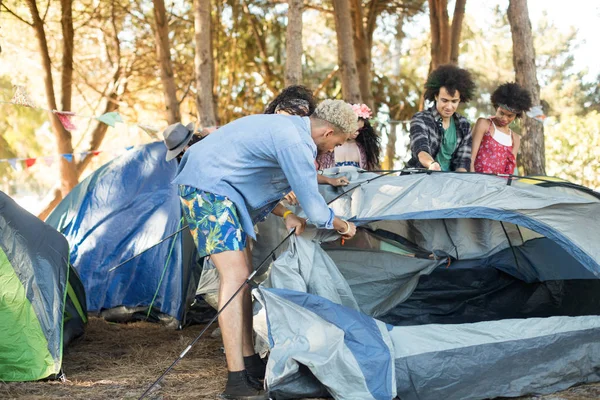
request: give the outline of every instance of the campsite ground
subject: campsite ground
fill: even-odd
[[[68,382],[0,383],[0,399],[23,399],[40,400],[69,399],[103,400],[108,399],[137,399],[148,386],[161,374],[200,331],[203,326],[193,326],[180,331],[174,331],[156,324],[141,322],[129,324],[113,324],[97,318],[90,318],[85,337],[72,344],[65,353],[63,365]],[[208,335],[201,339],[179,364],[166,376],[158,390],[148,397],[155,400],[204,399],[214,400],[224,385],[225,365],[220,339]],[[578,400],[600,398],[600,384],[578,386],[563,392],[544,396],[522,397],[521,400]]]

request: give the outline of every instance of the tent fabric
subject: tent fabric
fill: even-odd
[[[139,316],[169,320],[178,326],[184,319],[187,306],[192,302],[200,272],[196,262],[196,251],[182,214],[177,186],[170,183],[177,170],[177,161],[165,162],[165,148],[163,142],[157,142],[135,148],[98,169],[73,189],[49,216],[47,222],[66,236],[71,248],[70,259],[80,276],[87,294],[87,309],[113,320],[126,321]],[[181,232],[153,247],[157,242],[183,228]],[[110,269],[141,253],[142,254],[112,271]]]
[[[83,334],[84,325],[87,320],[85,305],[81,307],[80,302],[86,301],[76,274],[70,274],[68,243],[61,234],[20,207],[4,193],[0,192],[0,321],[0,380],[9,381],[31,381],[56,376],[61,370],[63,348],[74,338]]]
[[[255,305],[255,331],[271,347],[266,379],[269,389],[282,398],[300,398],[328,391],[335,399],[360,398],[392,399],[396,394],[403,399],[477,399],[551,392],[580,383],[599,381],[600,350],[597,340],[600,323],[600,220],[600,199],[584,191],[582,196],[574,185],[569,187],[533,185],[486,175],[447,173],[419,174],[381,177],[349,169],[341,171],[352,180],[347,188],[320,187],[327,201],[347,192],[331,205],[338,215],[356,221],[360,232],[351,240],[341,241],[329,232],[310,230],[290,240],[285,251],[272,263],[269,278],[254,292],[261,305]],[[390,345],[378,347],[376,368],[361,368],[361,357],[353,345],[368,350],[374,341]],[[384,360],[393,358],[393,373],[387,374]],[[368,372],[375,369],[382,372],[376,376]]]

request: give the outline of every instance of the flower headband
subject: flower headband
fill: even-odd
[[[353,104],[352,107],[353,111],[356,113],[359,118],[368,119],[370,119],[372,115],[372,112],[369,107],[365,104]]]

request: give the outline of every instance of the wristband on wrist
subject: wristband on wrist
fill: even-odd
[[[341,235],[345,235],[349,233],[350,231],[350,226],[348,222],[344,220],[342,221],[346,224],[347,228],[344,232],[336,231]]]
[[[282,218],[285,220],[287,216],[288,217],[291,213],[292,214],[294,213],[290,210],[286,210],[283,214]]]

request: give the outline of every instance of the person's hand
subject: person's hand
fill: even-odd
[[[287,215],[285,219],[284,220],[286,227],[287,231],[290,231],[295,228],[295,235],[299,235],[305,230],[306,224],[306,219],[299,217],[292,213],[292,214]]]
[[[283,197],[292,205],[297,205],[298,203],[297,197],[293,191],[292,191]]]
[[[441,171],[441,167],[439,163],[436,160],[429,165],[428,170]]]
[[[347,227],[345,231],[336,231],[340,234],[341,234],[343,239],[351,239],[356,233],[356,225],[353,223],[348,221],[344,221],[347,225]]]
[[[349,183],[349,181],[347,177],[343,177],[337,178],[328,177],[328,183],[332,186],[336,187],[343,186],[347,186]]]

